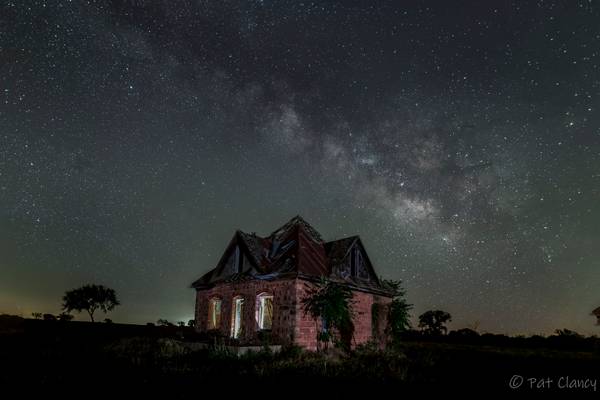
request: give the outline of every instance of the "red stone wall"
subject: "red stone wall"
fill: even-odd
[[[374,303],[383,304],[389,304],[392,300],[389,298],[359,291],[354,291],[353,296],[354,330],[353,347],[366,342],[372,339],[380,340],[384,338],[384,329],[387,321],[384,315],[380,315],[377,322],[377,326],[373,327],[372,320],[372,307]],[[295,343],[305,348],[312,350],[317,350],[317,332],[321,329],[320,324],[314,321],[309,315],[305,315],[301,303],[301,299],[305,297],[309,283],[301,280],[296,280],[296,294],[299,300],[296,307]]]
[[[354,336],[353,345],[356,345],[364,343],[370,340],[373,332],[372,327],[372,313],[373,295],[369,293],[359,292],[354,292],[353,301],[354,323]]]
[[[290,343],[293,339],[293,332],[295,305],[295,289],[294,280],[267,281],[256,280],[244,282],[224,283],[207,290],[197,290],[195,315],[196,321],[196,330],[202,332],[206,331],[208,327],[208,305],[211,298],[216,297],[221,298],[221,322],[219,330],[224,336],[230,337],[233,301],[234,297],[241,296],[245,299],[244,304],[242,321],[243,331],[239,343],[256,343],[258,327],[256,319],[256,299],[259,294],[267,292],[273,296],[273,317],[271,334],[274,342],[279,343]]]
[[[307,291],[311,284],[303,280],[296,279],[295,284],[295,292],[298,300],[295,306],[295,320],[294,335],[295,339],[294,343],[309,350],[317,350],[317,333],[321,326],[309,315],[304,313],[302,306],[302,299],[306,297]]]
[[[392,299],[387,297],[378,296],[374,296],[374,305],[377,309],[376,326],[373,326],[373,340],[381,346],[379,347],[384,347],[388,341],[388,335],[386,331],[388,320],[388,314]]]
[[[222,300],[221,309],[222,310],[220,331],[224,336],[230,337],[232,310],[232,301],[234,297],[241,296],[245,299],[243,315],[243,324],[244,328],[240,343],[256,343],[258,326],[255,318],[256,308],[256,298],[260,293],[267,292],[273,295],[273,306],[272,343],[293,343],[313,351],[317,349],[317,333],[321,325],[303,312],[302,305],[302,300],[306,295],[307,289],[311,284],[306,281],[297,279],[275,281],[252,281],[220,284],[211,289],[198,291],[196,302],[196,330],[201,331],[206,331],[208,326],[208,303],[211,298],[218,297]],[[392,299],[358,291],[354,291],[353,308],[355,316],[354,322],[355,328],[353,346],[369,341],[375,335],[376,340],[384,337],[383,332],[385,325],[385,315],[381,316],[376,327],[372,327],[372,307],[374,303],[389,304]]]

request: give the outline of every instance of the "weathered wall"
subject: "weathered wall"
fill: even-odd
[[[373,332],[372,327],[372,315],[373,295],[369,293],[359,292],[354,292],[353,298],[354,324],[354,345],[364,343],[370,340]]]
[[[224,283],[207,290],[198,290],[196,298],[196,329],[201,332],[206,331],[208,326],[208,303],[211,298],[217,297],[222,300],[221,324],[218,330],[225,336],[230,337],[233,300],[235,296],[242,296],[245,300],[243,312],[243,331],[239,343],[256,343],[258,327],[256,319],[256,299],[259,294],[267,292],[273,296],[273,317],[271,334],[274,342],[281,343],[290,343],[293,339],[293,330],[295,307],[295,289],[294,280],[267,281],[254,280],[245,282]]]
[[[388,336],[386,331],[388,320],[388,315],[389,309],[392,299],[388,297],[373,295],[373,304],[371,307],[371,320],[374,324],[372,327],[373,341],[379,344],[380,347],[384,347],[388,341]],[[377,314],[374,318],[373,316],[373,311]]]
[[[310,350],[317,350],[317,329],[320,329],[320,325],[308,315],[304,311],[302,307],[302,299],[307,296],[307,291],[310,287],[310,283],[299,279],[295,281],[295,293],[298,300],[295,305],[295,320],[294,335],[295,339],[294,343]]]
[[[298,279],[275,281],[252,281],[220,284],[211,289],[198,291],[196,302],[196,330],[201,331],[206,331],[208,326],[208,303],[211,298],[218,297],[222,300],[222,312],[219,330],[223,335],[230,336],[232,312],[232,302],[234,297],[241,296],[245,298],[245,305],[243,313],[243,324],[244,328],[240,343],[257,343],[256,298],[260,293],[267,292],[273,295],[273,307],[272,342],[280,344],[293,343],[311,350],[317,350],[317,333],[321,325],[303,312],[302,305],[302,299],[306,297],[307,290],[311,284],[306,281]],[[386,322],[384,313],[378,317],[377,326],[373,326],[372,315],[373,303],[385,305],[380,309],[388,309],[384,306],[392,300],[388,298],[355,290],[353,299],[354,321],[355,328],[354,333],[353,346],[366,342],[373,338],[381,340],[385,337],[383,332]]]
[[[390,298],[385,297],[359,291],[353,291],[354,328],[353,343],[353,347],[366,342],[372,339],[379,340],[384,340],[384,331],[387,321],[384,313],[381,312],[377,320],[377,325],[373,327],[372,315],[373,303],[384,305],[380,308],[387,310],[386,305],[392,302]],[[295,343],[305,348],[312,350],[317,350],[317,331],[321,329],[320,323],[315,321],[302,310],[301,302],[300,300],[296,306]],[[296,294],[299,300],[305,297],[310,284],[305,281],[296,280]]]

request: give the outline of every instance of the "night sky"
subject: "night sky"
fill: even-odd
[[[210,1],[2,1],[0,7],[0,312],[29,316],[32,311],[59,313],[63,291],[91,282],[115,288],[123,305],[107,316],[117,322],[143,323],[163,318],[175,321],[193,318],[194,294],[189,284],[215,265],[236,229],[266,235],[299,213],[329,240],[359,233],[379,274],[386,278],[403,279],[415,316],[429,309],[440,308],[453,314],[452,328],[472,327],[484,331],[513,334],[550,333],[557,327],[598,334],[591,312],[600,302],[600,4],[595,1],[396,1],[392,2]]]

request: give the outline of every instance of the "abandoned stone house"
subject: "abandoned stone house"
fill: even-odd
[[[383,338],[385,322],[384,313],[372,312],[379,306],[385,307],[392,300],[392,292],[379,279],[360,239],[356,236],[325,242],[319,233],[298,215],[266,237],[236,231],[217,265],[191,285],[196,291],[195,319],[197,332],[215,331],[228,336],[241,344],[259,343],[261,337],[268,335],[272,344],[288,344],[293,343],[308,349],[317,349],[317,332],[325,328],[321,322],[313,319],[303,311],[302,301],[311,285],[323,278],[335,281],[348,286],[353,292],[354,330],[353,345]]]

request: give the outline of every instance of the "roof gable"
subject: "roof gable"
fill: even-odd
[[[318,231],[311,226],[308,222],[304,220],[301,216],[297,215],[290,220],[285,224],[276,230],[271,233],[267,238],[274,239],[279,239],[284,237],[288,235],[294,231],[294,230],[301,229],[309,236],[311,240],[315,241],[317,243],[323,243],[322,237]]]
[[[215,267],[193,283],[192,282],[192,287],[196,287],[209,284],[219,278],[226,277],[223,273],[225,269],[229,266],[228,263],[233,255],[236,248],[239,248],[239,259],[243,266],[246,259],[249,264],[243,268],[245,272],[251,267],[257,270],[261,270],[260,259],[257,259],[256,248],[255,249],[256,244],[251,241],[247,236],[253,236],[244,233],[238,230],[232,238]],[[232,271],[232,274],[237,272]]]
[[[300,216],[296,216],[265,238],[253,234],[248,234],[238,230],[230,241],[218,263],[214,268],[191,285],[198,289],[210,286],[220,281],[255,279],[274,279],[291,274],[305,278],[316,278],[325,277],[343,282],[360,289],[385,292],[388,290],[381,284],[359,235],[328,242],[324,242],[320,234]],[[232,268],[232,255],[236,247],[239,248],[239,256],[243,258],[244,267],[243,270]],[[359,268],[353,273],[340,273],[349,269],[351,264],[353,268]]]
[[[373,281],[371,282],[379,283],[379,279],[376,273],[364,246],[359,236],[353,236],[339,240],[326,243],[327,254],[330,264],[331,273],[345,279]],[[360,252],[360,260],[353,260],[357,257],[351,253],[354,251]],[[356,262],[355,268],[360,268],[352,274],[352,262]],[[364,270],[359,269],[364,267]]]

